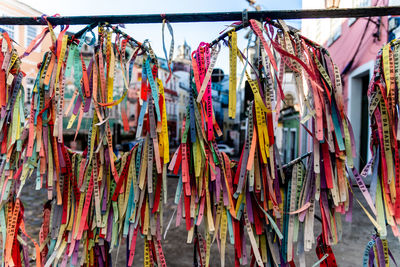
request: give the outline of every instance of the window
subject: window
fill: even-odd
[[[351,7],[354,8],[368,7],[371,6],[371,0],[352,0]],[[349,27],[354,24],[354,22],[358,19],[356,18],[349,18],[348,21],[348,25]]]
[[[354,8],[367,7],[371,5],[371,0],[352,0],[352,7]]]
[[[290,129],[290,160],[293,160],[296,156],[296,148],[297,144],[296,135],[296,129],[292,129],[294,128]]]
[[[283,159],[286,164],[297,157],[297,144],[298,146],[297,137],[297,129],[295,128],[284,128],[283,131]]]
[[[189,46],[185,45],[185,53],[184,58],[189,59],[190,59],[190,56],[191,50]]]
[[[15,26],[13,25],[2,25],[1,28],[5,30],[8,34],[11,39],[15,40]]]
[[[17,40],[15,39],[17,36],[16,31],[17,27],[14,25],[1,25],[0,28],[6,31],[11,39],[12,39],[17,42]],[[1,15],[4,17],[8,16],[9,15],[3,14]]]
[[[289,162],[288,157],[289,159],[288,152],[288,148],[289,142],[287,142],[288,138],[289,138],[288,133],[288,128],[284,128],[283,131],[283,143],[282,141],[283,145],[282,147],[283,149],[283,158],[285,163]]]
[[[349,18],[348,21],[348,25],[349,27],[354,24],[354,22],[358,19],[356,18]]]
[[[330,24],[330,36],[327,42],[327,46],[329,46],[333,44],[341,35],[342,26],[342,22],[341,19],[331,19]]]
[[[37,30],[36,27],[32,26],[26,26],[26,46],[29,46],[30,44],[35,38],[37,34]]]

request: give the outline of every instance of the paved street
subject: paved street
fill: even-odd
[[[362,259],[364,248],[369,241],[373,231],[373,227],[359,206],[354,206],[353,223],[348,223],[343,220],[343,237],[339,244],[333,247],[337,262],[339,267],[345,267],[362,266]],[[193,244],[186,244],[186,232],[184,224],[176,229],[174,220],[167,234],[167,238],[163,242],[163,246],[164,252],[168,266],[193,266]],[[33,182],[29,181],[25,186],[21,195],[21,198],[25,206],[25,223],[28,233],[37,239],[38,234],[42,219],[42,206],[47,196],[46,190],[38,191],[33,190],[34,186]],[[168,181],[168,193],[169,199],[164,211],[164,224],[167,224],[174,210],[173,199],[177,182],[177,178],[170,178]],[[397,262],[400,262],[400,249],[399,242],[393,236],[389,228],[388,233],[389,247]],[[113,258],[113,262],[117,261],[117,266],[125,266],[125,262],[126,248],[124,243],[119,250],[118,258],[116,249],[112,252]],[[134,266],[143,266],[143,240],[138,237]],[[219,254],[217,244],[213,243],[210,266],[220,266]],[[234,266],[233,245],[227,245],[226,260],[226,266]],[[306,260],[307,266],[312,266],[317,260],[315,253],[315,248],[312,251],[306,254]],[[315,234],[319,233],[321,228],[319,222],[315,220]],[[355,188],[357,198],[362,201],[362,194]],[[247,249],[250,250],[249,244]]]

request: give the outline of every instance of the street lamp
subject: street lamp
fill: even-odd
[[[338,8],[339,6],[340,0],[325,0],[325,5],[327,9],[329,9]]]

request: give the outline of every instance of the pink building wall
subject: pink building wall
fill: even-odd
[[[373,69],[377,54],[382,47],[387,43],[388,37],[388,18],[383,16],[379,22],[379,17],[372,17],[368,24],[368,18],[359,18],[350,25],[347,18],[341,25],[341,33],[339,37],[329,45],[326,42],[324,45],[329,52],[333,60],[338,66],[340,71],[343,72],[356,53],[352,66],[342,75],[343,83],[343,90],[345,105],[345,110],[351,122],[356,142],[356,155],[354,162],[356,167],[362,168],[371,155],[369,148],[369,139],[370,131],[368,113],[368,103],[366,99],[366,91],[369,81],[373,74]],[[376,0],[371,0],[371,5],[376,7],[377,1],[381,7],[384,1],[386,6],[388,1]]]
[[[333,60],[338,66],[341,73],[352,58],[356,51],[368,22],[368,18],[358,18],[353,24],[349,26],[349,21],[347,18],[341,26],[341,36],[328,47],[325,44]],[[382,17],[381,23],[379,31],[380,31],[379,40],[372,35],[377,32],[378,28],[373,22],[370,22],[364,38],[350,70],[343,76],[344,88],[344,97],[346,108],[348,108],[349,96],[349,75],[359,67],[371,61],[375,61],[378,52],[387,41],[388,37],[387,29],[388,29],[388,17]],[[373,17],[372,21],[378,21],[378,17]],[[374,5],[377,0],[372,0],[372,5]]]

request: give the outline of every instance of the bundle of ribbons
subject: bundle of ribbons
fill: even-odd
[[[351,125],[345,113],[340,72],[325,49],[288,28],[283,21],[262,23],[251,19],[249,24],[255,38],[255,61],[250,61],[238,47],[235,28],[228,31],[230,73],[229,82],[229,117],[236,118],[237,91],[245,76],[254,97],[247,109],[245,142],[238,162],[218,150],[217,140],[222,134],[214,113],[211,77],[221,46],[202,42],[192,54],[190,98],[182,125],[181,142],[167,169],[177,174],[181,172],[175,196],[177,207],[176,226],[184,219],[189,241],[195,244],[195,265],[209,266],[211,246],[216,240],[220,250],[220,262],[224,267],[227,238],[234,245],[235,265],[246,264],[263,266],[267,263],[291,267],[297,254],[301,266],[305,265],[305,252],[310,251],[314,243],[314,225],[315,211],[319,205],[323,233],[317,237],[316,252],[322,266],[336,266],[331,246],[341,239],[341,214],[351,221],[353,200],[357,200],[378,232],[368,249],[368,260],[387,261],[385,245],[387,222],[397,237],[400,213],[398,176],[400,168],[398,146],[400,124],[396,110],[399,58],[398,41],[387,44],[379,54],[369,90],[372,134],[371,145],[373,157],[360,174],[354,165],[355,143]],[[158,60],[149,43],[138,42],[109,24],[99,24],[97,38],[92,30],[96,25],[90,25],[76,35],[69,35],[65,26],[57,36],[50,22],[20,57],[6,32],[1,32],[0,45],[0,151],[1,195],[0,216],[3,262],[5,266],[29,265],[28,237],[24,223],[24,208],[19,198],[26,179],[35,179],[35,190],[47,189],[48,200],[44,206],[38,244],[34,240],[36,266],[66,265],[111,266],[110,251],[117,248],[123,243],[127,243],[127,266],[133,266],[137,235],[144,237],[144,266],[166,266],[161,243],[163,228],[163,205],[166,201],[166,177],[169,152],[167,118],[163,83],[158,77]],[[285,100],[282,82],[286,69],[293,71],[300,105],[299,122],[308,136],[313,151],[299,160],[283,165],[276,142],[277,125],[282,104]],[[134,64],[141,67],[140,109],[134,144],[130,151],[114,153],[112,132],[112,110],[125,104]],[[21,60],[37,47],[49,32],[52,44],[40,64],[30,99],[30,111],[24,105],[23,73],[20,69]],[[75,138],[79,135],[83,119],[88,119],[87,145],[82,152],[75,151],[64,144],[64,130],[75,128]],[[351,177],[355,180],[369,206],[369,211],[353,196]],[[75,86],[70,103],[64,101],[69,82]],[[123,129],[129,130],[127,110],[121,107]],[[363,180],[371,171],[374,175],[369,192]],[[89,58],[83,54],[83,44],[95,51]],[[122,79],[122,92],[115,90],[115,79]],[[237,77],[238,62],[243,63],[239,84]],[[173,48],[172,44],[167,65],[170,71]],[[246,250],[248,241],[251,245],[251,254]],[[172,28],[166,23],[172,36]]]
[[[0,180],[1,192],[0,219],[2,243],[1,250],[2,251],[1,264],[7,266],[14,266],[29,265],[30,257],[28,243],[28,239],[33,241],[37,258],[36,264],[40,266],[40,252],[39,245],[26,234],[24,219],[24,206],[19,198],[19,194],[23,185],[20,179],[22,170],[22,163],[25,159],[24,147],[28,136],[27,128],[24,128],[28,120],[26,115],[27,111],[24,109],[25,95],[22,83],[25,75],[20,68],[21,62],[12,40],[6,32],[0,32],[0,101],[1,115],[0,124],[1,134],[0,138],[1,146],[1,155],[0,164],[1,182]]]
[[[145,240],[145,264],[166,265],[161,243],[163,203],[166,199],[166,165],[169,161],[168,131],[163,84],[158,77],[158,61],[150,45],[140,43],[111,25],[99,26],[97,41],[91,27],[87,27],[78,35],[67,35],[68,27],[62,28],[57,37],[50,23],[29,47],[25,56],[50,32],[52,45],[42,58],[32,92],[30,110],[24,110],[24,91],[21,85],[23,74],[19,69],[20,59],[6,33],[2,33],[0,58],[1,110],[1,173],[2,203],[0,213],[0,222],[2,229],[3,251],[5,266],[21,266],[21,259],[27,267],[30,263],[23,220],[23,207],[18,197],[27,178],[36,180],[36,190],[47,188],[48,201],[43,209],[43,223],[40,229],[39,244],[35,243],[37,266],[82,266],[111,266],[110,251],[127,242],[127,265],[132,266],[135,253],[136,240],[139,233]],[[113,108],[123,102],[129,88],[134,63],[142,67],[141,107],[134,146],[127,152],[114,153],[111,125],[111,113]],[[89,119],[88,142],[82,153],[75,151],[63,144],[63,121],[68,121],[67,129],[75,126],[77,136],[84,116]],[[64,99],[67,79],[73,83],[75,92],[67,108]],[[123,92],[114,91],[114,82],[120,76],[123,81]],[[89,58],[84,56],[82,49],[84,43],[95,51]]]
[[[216,143],[221,131],[215,120],[212,103],[210,77],[220,48],[203,42],[192,54],[191,96],[182,125],[182,135],[180,147],[173,156],[169,169],[177,174],[181,166],[181,174],[175,197],[177,208],[177,226],[184,217],[189,241],[195,243],[195,261],[201,266],[209,266],[211,244],[217,240],[220,251],[221,265],[224,266],[227,235],[235,250],[235,265],[246,264],[262,266],[267,263],[283,266],[294,265],[293,258],[299,255],[301,265],[305,266],[305,251],[310,251],[315,241],[314,232],[314,215],[318,204],[321,216],[322,232],[318,239],[317,254],[323,266],[337,266],[331,247],[340,240],[342,231],[341,214],[345,215],[347,220],[351,220],[353,200],[350,172],[355,179],[372,212],[376,214],[375,206],[363,180],[370,167],[366,167],[360,175],[354,165],[355,143],[351,125],[345,113],[340,72],[325,49],[288,28],[283,21],[262,23],[250,19],[249,24],[256,37],[255,60],[250,62],[237,46],[237,35],[235,29],[228,31],[229,41],[224,43],[229,47],[230,63],[229,92],[229,117],[236,117],[236,100],[237,88],[242,86],[243,75],[247,79],[254,97],[247,111],[246,136],[239,162],[233,161],[224,153],[219,152]],[[275,142],[277,122],[284,97],[282,81],[286,69],[290,69],[294,74],[300,105],[300,123],[307,133],[313,149],[305,165],[302,161],[283,166]],[[239,84],[237,80],[237,58],[242,64],[243,68]],[[380,226],[366,208],[362,207],[376,228]],[[247,239],[251,245],[251,255],[246,252]],[[204,225],[204,234],[200,234],[199,225]]]
[[[363,260],[363,265],[364,267],[373,266],[390,266],[389,258],[390,260],[390,257],[396,266],[397,266],[397,264],[388,246],[388,242],[385,238],[381,238],[378,234],[374,234],[371,239],[368,243],[364,251]]]
[[[400,124],[398,109],[399,105],[399,95],[398,91],[400,87],[399,71],[400,63],[400,53],[399,40],[394,40],[387,44],[379,51],[374,68],[374,74],[370,82],[368,91],[370,124],[371,130],[370,149],[372,157],[368,165],[371,165],[372,171],[371,185],[369,190],[377,210],[377,221],[379,225],[378,233],[381,239],[386,238],[387,234],[387,226],[391,227],[394,236],[400,237],[399,227],[400,223],[400,160],[399,156]]]

